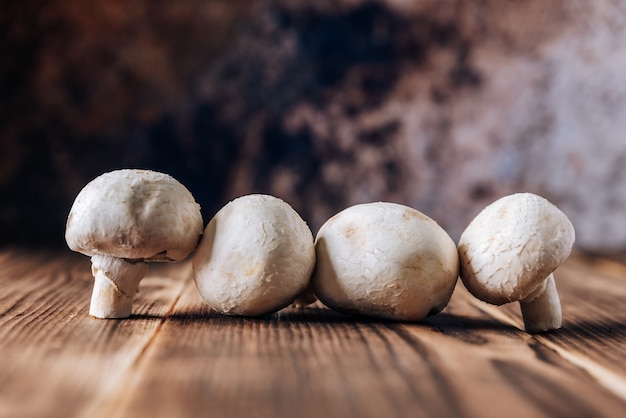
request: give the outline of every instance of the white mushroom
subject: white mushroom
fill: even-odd
[[[458,277],[459,263],[456,247],[451,238],[435,221],[414,209],[395,203],[378,202],[352,206],[335,215],[322,226],[316,237],[317,264],[311,281],[316,295],[327,306],[340,312],[406,321],[418,321],[441,311],[449,301]]]
[[[137,291],[140,280],[145,276],[148,261],[169,262],[183,260],[195,249],[202,233],[203,224],[199,206],[186,188],[169,175],[147,170],[125,169],[103,174],[86,185],[77,196],[68,216],[65,235],[66,241],[70,249],[91,256],[93,274],[95,281],[89,314],[98,318],[126,318],[132,313],[132,302]]]
[[[538,332],[561,328],[562,319],[561,306],[552,273],[570,254],[575,238],[574,227],[562,211],[542,197],[529,193],[520,193],[501,198],[481,211],[462,234],[458,246],[461,265],[461,278],[467,289],[476,297],[491,304],[498,305],[516,301],[520,301],[525,328],[529,332]]]
[[[271,313],[289,305],[307,288],[315,262],[315,256],[312,233],[307,225],[290,205],[276,197],[256,194],[240,197],[232,201],[220,210],[207,225],[203,237],[193,258],[193,273],[198,290],[205,301],[216,311],[227,314],[253,316]]]

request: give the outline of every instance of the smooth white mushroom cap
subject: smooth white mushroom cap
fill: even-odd
[[[544,198],[530,193],[520,193],[503,197],[482,210],[468,226],[461,236],[458,246],[461,265],[461,277],[464,284],[470,292],[481,300],[497,305],[520,300],[541,293],[546,285],[546,279],[570,254],[575,238],[574,227],[564,213]]]
[[[274,312],[292,303],[307,287],[315,262],[315,256],[312,233],[307,225],[292,207],[280,199],[272,196],[255,194],[237,198],[222,208],[207,225],[203,237],[193,258],[194,279],[200,294],[212,309],[222,313],[241,315],[260,315]]]
[[[447,233],[433,220],[414,209],[395,203],[378,202],[352,206],[330,218],[320,229],[316,238],[317,265],[312,278],[314,292],[325,305],[337,311],[400,320],[417,321],[442,310],[449,301],[458,277],[459,264],[456,246]]]
[[[65,238],[70,249],[92,256],[97,254],[120,258],[155,261],[178,261],[187,257],[196,247],[202,232],[203,224],[199,206],[189,191],[180,183],[169,175],[148,170],[122,169],[103,174],[86,185],[77,196],[69,214],[66,227]]]

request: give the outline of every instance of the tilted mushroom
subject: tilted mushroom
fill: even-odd
[[[461,236],[458,247],[461,264],[461,278],[467,289],[476,297],[491,304],[498,305],[516,301],[520,302],[525,328],[529,332],[538,332],[561,328],[562,317],[561,306],[554,279],[553,272],[570,254],[575,238],[574,227],[565,214],[555,206],[542,197],[529,193],[520,193],[503,197],[485,208],[473,219]]]
[[[77,195],[67,219],[65,238],[70,249],[91,256],[92,270],[95,282],[90,305],[90,315],[99,318],[126,318],[132,313],[132,303],[140,282],[147,270],[147,262],[170,262],[183,260],[195,249],[202,233],[203,224],[199,206],[189,191],[180,183],[169,175],[148,170],[122,169],[103,174],[90,182]]]
[[[206,226],[203,237],[193,258],[193,274],[199,292],[203,298],[214,310],[225,314],[253,316],[271,313],[289,305],[307,288],[315,262],[315,256],[312,233],[306,223],[290,205],[278,198],[267,195],[256,194],[239,197],[222,208]]]
[[[458,277],[459,263],[456,246],[448,234],[432,219],[412,208],[394,203],[379,202],[356,205],[346,209],[329,219],[320,229],[316,238],[316,249],[317,263],[312,279],[312,284],[316,295],[325,305],[339,312],[406,321],[419,321],[430,315],[440,312],[449,302]]]

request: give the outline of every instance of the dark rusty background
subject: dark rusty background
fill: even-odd
[[[78,0],[57,1],[5,1],[0,10],[0,88],[0,244],[62,245],[65,219],[75,195],[85,183],[105,171],[123,167],[142,167],[170,173],[188,187],[202,206],[205,223],[227,200],[251,192],[272,193],[290,202],[315,231],[325,219],[344,207],[362,201],[389,200],[412,205],[437,219],[456,238],[462,228],[481,207],[505,193],[526,189],[543,194],[576,215],[578,196],[519,173],[538,171],[530,161],[542,141],[551,141],[553,121],[549,108],[529,113],[527,125],[510,129],[504,116],[491,137],[476,138],[491,143],[480,149],[512,147],[521,165],[502,174],[487,171],[475,178],[453,170],[471,158],[489,160],[489,154],[473,155],[458,144],[465,129],[458,116],[459,102],[470,103],[494,85],[493,74],[511,56],[531,62],[545,55],[544,47],[567,33],[579,18],[561,1],[421,1],[410,7],[400,1],[301,1],[191,0],[182,2],[137,0],[88,3]],[[624,240],[614,240],[606,244],[591,236],[589,248],[623,249]],[[403,103],[422,105],[427,116],[411,118],[404,113]],[[541,76],[532,88],[539,95],[551,78]],[[477,55],[489,57],[490,50],[503,60],[478,62]],[[580,159],[575,152],[565,166],[580,167]],[[406,150],[419,147],[419,162]],[[588,214],[581,208],[578,222]]]

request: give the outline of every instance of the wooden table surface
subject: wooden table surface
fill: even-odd
[[[92,283],[88,258],[65,251],[52,252],[5,249],[0,252],[0,417],[401,417],[626,417],[626,266],[616,262],[574,256],[555,273],[563,305],[564,326],[561,330],[534,336],[521,331],[519,306],[494,307],[473,299],[459,283],[447,309],[419,324],[359,320],[337,314],[317,304],[302,310],[290,308],[264,318],[229,317],[210,312],[195,290],[189,263],[153,266],[142,282],[132,318],[124,320],[98,320],[87,315]]]

